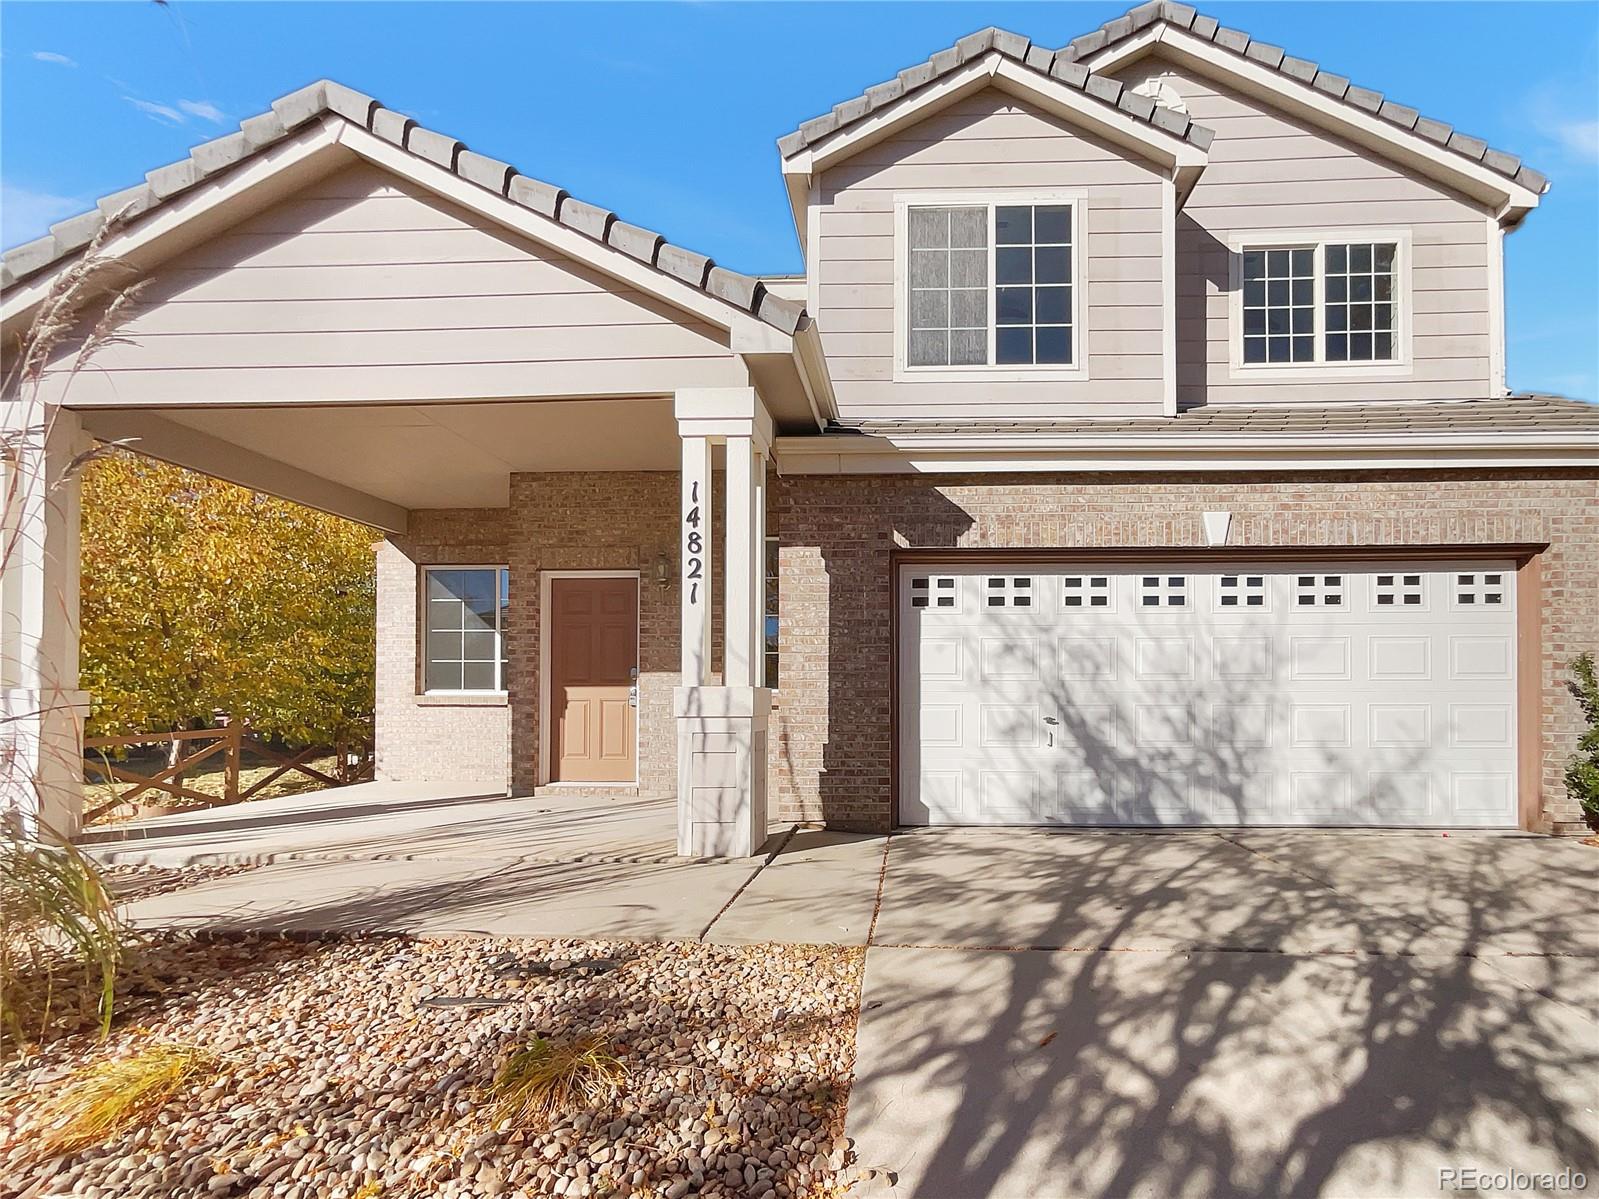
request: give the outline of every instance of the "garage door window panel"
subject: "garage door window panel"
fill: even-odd
[[[1378,573],[1372,577],[1373,606],[1377,609],[1403,608],[1424,611],[1427,607],[1425,575],[1418,573]]]
[[[1061,580],[1062,608],[1067,609],[1088,609],[1109,611],[1114,609],[1114,592],[1111,575],[1064,575]]]
[[[1456,608],[1477,608],[1503,605],[1506,601],[1508,576],[1502,572],[1487,572],[1483,573],[1457,573],[1453,592]]]
[[[1266,574],[1221,574],[1216,579],[1216,606],[1220,610],[1250,609],[1261,611],[1269,609],[1269,591]]]

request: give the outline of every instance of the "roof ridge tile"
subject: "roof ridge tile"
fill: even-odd
[[[1187,140],[1202,148],[1210,144],[1211,132],[1186,123],[1180,132],[1174,122],[1157,120],[1153,113],[1145,115],[1143,103],[1131,107],[1121,103],[1123,89],[1117,81],[1091,74],[1071,60],[1089,51],[1084,50],[1075,55],[1049,50],[1014,32],[990,26],[961,37],[955,44],[938,50],[925,61],[900,71],[892,82],[870,86],[864,92],[805,122],[776,141],[780,154],[786,159],[989,52],[1079,90],[1120,110],[1128,116]],[[1134,11],[1146,26],[1161,18],[1166,0],[1150,0]],[[1091,36],[1103,38],[1102,32]]]

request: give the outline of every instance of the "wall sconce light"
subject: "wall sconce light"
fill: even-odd
[[[664,588],[669,586],[672,574],[672,562],[669,556],[663,553],[657,559],[655,565],[655,578],[659,587]]]

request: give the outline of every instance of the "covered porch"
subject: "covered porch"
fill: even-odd
[[[197,150],[175,195],[140,197],[145,206],[94,249],[139,276],[144,288],[117,344],[78,364],[69,345],[49,366],[35,395],[7,400],[7,429],[21,448],[7,518],[24,553],[5,571],[3,657],[13,756],[24,764],[5,802],[24,822],[71,835],[82,820],[82,726],[90,701],[78,681],[78,465],[90,444],[105,442],[366,524],[377,530],[376,771],[380,792],[329,801],[328,812],[390,803],[420,787],[432,809],[543,801],[546,787],[574,799],[655,803],[639,837],[688,857],[750,856],[765,842],[768,690],[764,685],[766,482],[774,435],[817,430],[833,409],[813,330],[799,305],[635,226],[417,127],[337,85],[323,84],[274,105],[277,138],[229,160]],[[83,244],[14,283],[8,255],[5,335],[21,335]],[[616,580],[617,620],[562,619],[561,595],[592,579]],[[200,836],[253,838],[262,822],[224,811],[186,819]],[[451,658],[436,614],[451,602],[460,614]],[[499,579],[484,604],[475,599],[474,571]],[[632,765],[573,769],[586,752]]]
[[[97,439],[372,525],[377,529],[376,784],[306,797],[170,817],[125,832],[164,840],[171,829],[239,842],[240,854],[283,815],[318,838],[362,840],[376,804],[389,820],[450,816],[421,822],[436,837],[455,835],[467,823],[493,828],[512,815],[508,837],[568,836],[573,821],[610,825],[620,812],[642,815],[609,853],[748,856],[767,840],[765,733],[770,692],[763,686],[765,485],[772,421],[754,388],[690,389],[666,398],[389,407],[172,410],[65,408],[55,412],[44,455],[52,460],[75,457]],[[46,552],[28,593],[8,571],[7,660],[24,657],[18,638],[31,611],[40,612],[37,709],[57,716],[51,696],[70,695],[71,726],[38,746],[39,816],[51,830],[75,830],[82,814],[80,733],[90,698],[77,689],[76,621],[51,619],[77,587],[75,478],[62,467],[39,516]],[[506,588],[495,633],[504,665],[495,688],[436,686],[428,649],[438,604],[428,591],[434,577],[486,566],[504,572]],[[579,629],[609,659],[569,688],[549,677],[564,619],[552,606],[563,582],[618,579],[632,606],[612,647],[613,628]],[[621,712],[631,757],[626,777],[565,778],[574,760],[562,741],[598,732],[581,710],[595,695]],[[523,818],[536,813],[559,815],[565,826]]]

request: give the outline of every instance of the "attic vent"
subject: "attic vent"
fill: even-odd
[[[1160,77],[1150,77],[1131,89],[1134,94],[1150,98],[1159,106],[1184,115],[1188,112],[1185,102],[1180,95],[1170,84]]]

